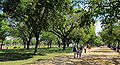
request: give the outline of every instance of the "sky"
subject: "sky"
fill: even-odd
[[[100,32],[102,30],[101,25],[102,27],[101,22],[97,21],[95,24],[96,28],[95,27],[96,34],[97,36],[99,31]]]

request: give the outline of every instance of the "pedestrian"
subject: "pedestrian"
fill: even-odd
[[[85,54],[86,52],[87,46],[85,44],[84,49]]]
[[[91,50],[91,45],[88,45],[88,51],[90,54]]]
[[[75,45],[73,46],[74,58],[76,58],[77,53],[77,49]]]
[[[79,57],[80,59],[82,56],[83,44],[81,44],[79,49],[77,53],[77,54]]]

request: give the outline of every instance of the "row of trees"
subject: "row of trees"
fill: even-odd
[[[117,50],[119,53],[120,39],[120,12],[119,14],[120,8],[119,10],[120,5],[118,4],[120,4],[119,0],[111,0],[103,1],[105,0],[102,0],[98,1],[91,1],[91,5],[94,5],[92,6],[96,8],[96,9],[94,13],[96,14],[96,13],[100,14],[98,15],[101,19],[102,25],[103,26],[103,30],[100,34],[100,35],[105,43],[110,44],[114,44],[112,43],[117,44],[118,42],[117,48],[119,49]]]
[[[74,6],[70,0],[66,1],[62,0],[63,1],[55,0],[49,0],[51,1],[45,0],[41,1],[37,0],[6,0],[4,1],[3,2],[3,10],[6,15],[11,21],[11,25],[13,28],[13,32],[11,33],[18,33],[17,35],[13,34],[16,35],[14,36],[21,37],[26,45],[27,42],[27,49],[29,49],[30,42],[33,36],[36,38],[36,41],[34,55],[37,51],[38,44],[40,40],[40,35],[45,31],[51,32],[56,35],[62,40],[63,46],[63,50],[65,50],[66,46],[66,42],[70,33],[76,28],[81,28],[85,26],[85,25],[89,25],[90,27],[91,22],[95,22],[93,18],[92,17],[91,13],[88,13],[90,12],[83,9],[75,9],[73,8]]]
[[[37,51],[37,49],[40,39],[43,40],[51,41],[53,39],[61,40],[63,44],[63,50],[65,50],[67,43],[67,41],[72,40],[78,44],[79,42],[96,44],[102,43],[100,40],[101,38],[95,34],[95,28],[94,23],[96,22],[95,18],[100,17],[102,18],[102,23],[106,29],[107,28],[113,29],[111,25],[112,25],[118,22],[118,9],[119,5],[117,4],[120,2],[116,1],[105,1],[99,0],[101,1],[91,0],[88,1],[84,0],[77,1],[65,0],[41,0],[43,1],[37,0],[4,0],[2,1],[1,2],[1,6],[4,13],[5,19],[5,20],[9,20],[10,24],[9,25],[11,28],[10,32],[12,36],[23,39],[24,44],[24,48],[25,48],[27,44],[27,49],[29,49],[29,47],[32,37],[35,37],[36,39],[34,55]],[[81,3],[84,7],[82,9],[80,5]],[[1,37],[3,37],[2,35]],[[75,8],[76,7],[78,8]],[[112,11],[114,12],[111,12]],[[3,18],[2,19],[3,21]],[[114,21],[115,20],[117,21]]]

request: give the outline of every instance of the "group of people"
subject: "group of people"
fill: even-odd
[[[76,56],[80,58],[82,57],[82,56],[83,50],[85,54],[87,52],[87,48],[88,48],[88,52],[92,51],[91,50],[91,46],[90,45],[86,45],[80,44],[80,46],[79,47],[75,45],[73,46],[74,58],[76,58]]]

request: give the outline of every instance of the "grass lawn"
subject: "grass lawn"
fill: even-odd
[[[72,48],[68,47],[70,48],[66,48],[66,51],[63,51],[62,48],[52,47],[54,48],[45,48],[43,47],[38,49],[38,53],[39,54],[35,55],[32,54],[34,50],[34,48],[30,48],[30,50],[23,49],[19,48],[21,49],[12,49],[12,47],[9,49],[0,49],[0,65],[20,65],[28,63],[34,62],[40,59],[47,59],[55,57],[53,56],[65,55],[71,53],[72,53]]]

